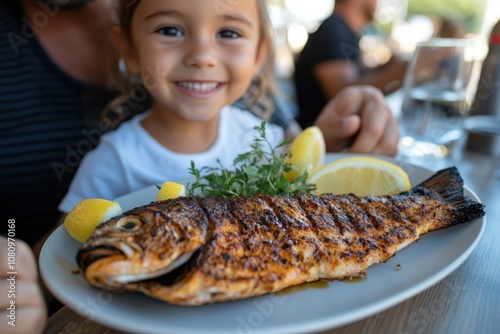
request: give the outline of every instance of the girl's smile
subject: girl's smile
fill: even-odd
[[[189,97],[203,99],[210,98],[216,95],[224,86],[224,84],[219,82],[199,81],[180,81],[175,83],[179,89],[179,91]]]

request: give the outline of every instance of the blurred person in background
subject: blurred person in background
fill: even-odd
[[[310,34],[307,42],[297,58],[295,65],[294,80],[299,110],[297,121],[302,127],[306,127],[314,123],[321,110],[331,98],[335,97],[343,88],[354,85],[368,85],[378,88],[385,94],[391,93],[400,87],[405,73],[407,63],[394,56],[384,65],[374,68],[364,68],[361,62],[359,42],[362,31],[373,19],[378,0],[335,0],[334,12],[319,27],[316,31]]]

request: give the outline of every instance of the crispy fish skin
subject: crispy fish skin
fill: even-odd
[[[171,201],[183,208],[182,213],[176,212],[177,218],[192,226],[192,212],[196,212],[206,226],[205,240],[184,267],[158,278],[121,284],[112,281],[112,277],[99,274],[99,261],[108,267],[111,256],[86,264],[79,261],[87,279],[91,284],[97,280],[96,286],[119,291],[141,291],[148,295],[174,304],[195,305],[247,298],[277,291],[296,284],[324,279],[339,279],[363,274],[370,265],[386,261],[401,249],[410,244],[427,232],[470,221],[484,215],[483,205],[463,196],[463,185],[457,169],[451,168],[440,172],[419,186],[395,196],[378,196],[358,197],[354,195],[331,195],[269,196],[265,195],[249,198],[238,197],[226,199],[202,198],[180,198]],[[97,233],[79,253],[93,252],[89,245],[96,245],[103,236]],[[158,203],[141,208],[144,214],[157,209]],[[151,240],[154,249],[160,249],[156,240]],[[158,219],[158,224],[166,223]],[[137,257],[131,260],[139,261]]]

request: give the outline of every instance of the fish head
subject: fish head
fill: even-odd
[[[77,255],[77,261],[87,280],[95,286],[122,288],[125,284],[161,276],[175,269],[183,264],[205,243],[208,223],[201,209],[192,206],[187,199],[179,201],[154,202],[150,205],[134,209],[112,219],[98,226],[92,235],[79,251]]]

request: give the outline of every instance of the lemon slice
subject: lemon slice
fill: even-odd
[[[291,156],[288,156],[286,162],[296,167],[297,170],[292,170],[284,174],[287,180],[291,182],[297,178],[301,174],[305,171],[311,174],[314,170],[323,165],[324,158],[326,149],[323,135],[320,129],[316,126],[311,126],[302,131],[292,142],[289,149]]]
[[[186,195],[185,186],[182,184],[177,183],[169,181],[165,181],[167,182],[164,182],[159,191],[156,200],[159,201],[176,198],[180,196],[184,196]]]
[[[69,213],[64,220],[64,225],[69,234],[75,239],[82,243],[86,242],[87,240],[92,234],[98,225],[122,213],[122,209],[118,203],[116,202],[98,198],[92,198],[88,199],[81,200]]]
[[[411,185],[407,174],[403,169],[396,165],[381,159],[368,157],[351,157],[337,160],[328,164],[317,170],[309,177],[308,182],[316,184],[317,189],[313,192],[316,194],[329,193],[340,194],[353,193],[359,196],[376,195],[393,195],[410,189]]]

